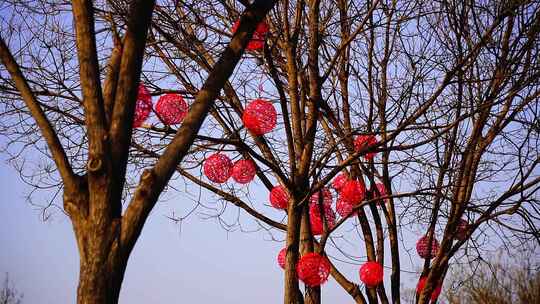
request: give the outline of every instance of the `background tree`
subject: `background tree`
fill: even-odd
[[[313,1],[281,1],[265,20],[270,28],[263,51],[249,52],[228,80],[204,124],[190,129],[188,117],[178,130],[155,120],[136,130],[129,141],[131,152],[125,166],[128,173],[123,194],[134,202],[143,194],[156,199],[156,193],[147,189],[134,181],[139,171],[149,167],[159,168],[161,160],[177,154],[188,156],[169,163],[170,177],[175,169],[184,197],[193,197],[208,216],[218,218],[226,229],[241,228],[245,213],[256,220],[256,227],[286,241],[285,303],[320,303],[320,288],[308,288],[301,294],[295,266],[300,256],[313,251],[352,263],[376,260],[390,270],[389,283],[362,290],[356,278],[348,278],[333,264],[331,274],[357,303],[399,303],[403,263],[414,244],[406,243],[405,234],[427,235],[428,242],[440,241],[441,248],[433,258],[425,259],[421,275],[429,279],[417,302],[426,304],[435,285],[444,279],[452,260],[469,262],[502,245],[509,248],[538,241],[538,129],[538,35],[540,23],[538,4],[530,1],[484,2],[413,1],[329,2]],[[222,59],[221,51],[230,38],[232,25],[244,6],[233,1],[163,2],[157,4],[147,37],[142,77],[154,95],[176,91],[198,103],[204,81],[211,78]],[[75,65],[69,65],[69,43],[46,43],[54,49],[47,57],[52,63],[44,64],[41,56],[24,73],[39,89],[33,90],[51,102],[43,102],[59,127],[59,135],[69,146],[83,122],[77,114],[77,81],[70,83]],[[355,209],[359,216],[339,218],[335,226],[325,223],[321,238],[312,237],[308,203],[312,195],[327,187],[340,171],[366,184],[369,193]],[[261,186],[242,187],[231,184],[214,184],[201,177],[201,164],[215,150],[255,161]],[[122,54],[125,44],[114,44],[129,28],[129,17],[124,1],[110,1],[96,10],[97,44],[107,54]],[[246,103],[259,96],[272,100],[279,112],[278,128],[262,137],[245,130],[241,119]],[[34,139],[17,135],[28,134],[23,107],[13,109],[7,102],[5,133],[16,143],[39,148]],[[266,201],[267,193],[279,183],[291,193],[286,215],[255,202]],[[35,59],[32,47],[45,37],[67,38],[53,21],[50,26],[40,26],[48,35],[30,33],[31,38],[17,54]],[[71,145],[70,158],[84,166],[87,151],[78,148],[85,139]],[[379,142],[371,146],[355,147],[354,140],[358,135],[375,135]],[[10,81],[4,77],[4,100],[20,98]],[[178,136],[189,129],[195,144],[178,147]],[[14,16],[36,16],[42,25],[42,14],[26,7]],[[469,222],[464,234],[458,231],[460,220]],[[201,194],[188,191],[194,185],[205,190]],[[387,195],[382,195],[375,184],[383,183]],[[110,59],[109,64],[112,71],[119,63]],[[27,34],[12,25],[14,34]],[[245,210],[243,214],[229,204]],[[123,219],[131,212],[128,206]],[[375,152],[375,158],[364,157]]]
[[[23,294],[18,291],[9,280],[9,275],[6,273],[4,282],[0,291],[0,304],[22,304]]]

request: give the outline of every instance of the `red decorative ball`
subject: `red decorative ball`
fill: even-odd
[[[313,236],[314,235],[321,235],[324,231],[323,220],[320,213],[320,209],[318,204],[311,204],[309,207],[310,223]],[[330,205],[323,204],[324,215],[328,229],[331,229],[335,224],[335,214]]]
[[[377,191],[373,191],[373,197],[376,198],[384,197],[388,195],[386,189],[386,187],[381,183],[377,183],[376,185]],[[385,197],[384,202],[388,202],[389,199]],[[378,190],[378,194],[377,192]]]
[[[140,127],[149,116],[152,110],[152,99],[150,94],[147,88],[141,83],[138,88],[138,92],[135,109],[134,113],[133,126],[135,128]]]
[[[360,135],[358,136],[357,136],[354,142],[355,151],[359,151],[366,146],[371,146],[377,144],[377,140],[375,136],[373,135]],[[376,153],[372,152],[371,153],[367,153],[363,155],[365,159],[369,160],[373,159],[376,154]]]
[[[179,124],[183,120],[187,113],[189,109],[187,104],[184,100],[182,96],[178,94],[165,94],[159,98],[155,108],[156,113],[161,120],[165,125],[170,125]]]
[[[245,184],[251,182],[256,174],[256,166],[252,160],[247,160],[244,159],[236,161],[232,169],[232,176],[235,181],[241,184]]]
[[[337,191],[339,192],[345,184],[348,180],[349,182],[349,178],[348,174],[344,173],[342,173],[337,176],[334,179],[332,183],[332,187]]]
[[[356,212],[353,214],[352,211],[354,207],[354,205],[349,202],[345,200],[340,196],[337,200],[336,205],[336,210],[338,214],[342,217],[348,217],[352,215],[355,215],[358,213]]]
[[[350,180],[345,183],[341,190],[340,196],[342,200],[347,201],[354,205],[356,205],[363,201],[365,198],[366,189],[363,181],[354,180]]]
[[[226,155],[219,153],[215,153],[209,157],[204,161],[203,170],[204,173],[209,180],[216,183],[224,183],[228,180],[231,175],[232,171],[232,163],[230,159]]]
[[[287,252],[286,248],[282,248],[284,249],[281,249],[277,257],[277,261],[279,266],[283,269],[285,269],[286,258],[286,254]]]
[[[284,186],[280,185],[274,187],[271,191],[269,195],[269,199],[273,207],[279,209],[286,209],[288,204],[289,198],[289,194],[287,190]]]
[[[316,253],[307,253],[306,255],[302,256],[298,262],[297,267],[297,274],[299,279],[303,281],[306,286],[313,287],[318,286],[326,282],[330,273],[331,265],[327,258]]]
[[[427,235],[425,235],[418,240],[416,246],[417,252],[419,256],[425,259],[435,257],[440,247],[439,243],[434,236],[432,237],[431,252],[429,249],[428,239]]]
[[[248,43],[246,47],[247,50],[253,51],[262,49],[264,47],[265,37],[269,30],[267,23],[263,20],[257,26],[252,36],[252,38]],[[238,30],[240,20],[237,20],[234,24],[232,28],[232,30],[233,34]]]
[[[271,102],[261,99],[255,99],[248,104],[245,109],[243,115],[242,119],[245,127],[252,132],[257,136],[265,134],[273,130],[276,125],[277,119],[277,114],[275,109]]]
[[[421,277],[417,285],[416,291],[418,295],[421,294],[426,284],[427,278],[428,277]],[[436,301],[442,290],[442,283],[439,283],[433,291],[430,298],[431,298],[431,301]]]
[[[360,272],[360,279],[366,286],[371,288],[376,286],[383,282],[383,275],[384,271],[382,265],[374,261],[370,261],[363,264],[360,269],[359,274]]]
[[[462,219],[460,219],[457,227],[456,232],[455,238],[461,241],[465,240],[467,239],[467,235],[469,228],[469,224],[466,220]]]
[[[309,199],[310,204],[317,204],[317,206],[319,202],[319,198],[321,191],[322,193],[322,203],[325,205],[331,205],[332,203],[332,195],[329,189],[327,188],[323,188],[323,189],[311,195],[310,200]]]

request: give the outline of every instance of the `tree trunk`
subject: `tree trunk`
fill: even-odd
[[[91,263],[80,264],[79,284],[77,291],[77,304],[117,304],[119,299],[120,288],[125,270],[125,267],[117,266],[112,268],[107,265]]]

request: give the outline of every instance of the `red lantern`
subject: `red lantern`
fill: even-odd
[[[377,144],[377,140],[375,136],[373,135],[360,135],[358,136],[357,136],[354,142],[355,151],[359,151],[366,146],[368,147]],[[370,153],[366,153],[364,156],[365,159],[369,160],[373,159],[376,154],[376,153],[372,152]]]
[[[299,279],[303,281],[306,286],[314,287],[322,284],[326,282],[330,273],[331,265],[327,258],[316,253],[308,253],[303,256],[299,259],[297,266],[297,274]]]
[[[354,205],[349,202],[345,200],[340,196],[337,200],[336,205],[336,210],[338,214],[342,217],[347,217],[357,214],[357,212],[356,212],[353,214],[352,211],[354,207]]]
[[[432,292],[431,297],[431,301],[436,301],[442,290],[442,283],[439,283]],[[427,277],[421,277],[417,285],[416,291],[419,296],[422,292],[425,286],[427,279]]]
[[[234,165],[232,169],[232,176],[235,181],[241,184],[245,184],[250,182],[253,180],[256,173],[256,167],[253,161],[252,160],[248,160],[242,159],[243,160],[238,160]]]
[[[310,200],[310,204],[318,204],[319,202],[320,193],[322,192],[322,203],[325,205],[331,205],[332,203],[332,195],[329,189],[327,188],[323,188],[322,190],[315,193],[311,195]]]
[[[348,180],[349,182],[349,178],[348,174],[344,173],[342,173],[337,176],[334,179],[332,183],[332,187],[337,191],[339,192],[345,184]]]
[[[251,39],[246,47],[247,50],[253,51],[262,49],[264,47],[265,37],[269,30],[267,23],[263,20],[257,26],[257,27],[254,32]],[[232,28],[232,33],[234,34],[237,30],[238,29],[240,20],[237,20],[234,24]]]
[[[377,198],[384,197],[388,195],[386,191],[386,187],[381,183],[377,183],[376,185],[377,191],[373,191],[373,197],[377,199]],[[389,199],[385,197],[384,202],[388,202]],[[378,194],[377,192],[378,190]]]
[[[141,83],[138,88],[138,93],[135,107],[133,123],[134,128],[140,127],[149,116],[152,109],[152,99],[150,94],[147,88]]]
[[[288,204],[289,198],[289,194],[287,190],[284,186],[279,185],[274,187],[271,191],[269,195],[269,199],[273,207],[279,209],[286,209]]]
[[[364,184],[362,181],[354,180],[350,180],[345,183],[341,190],[340,196],[342,200],[347,201],[354,205],[356,205],[363,201],[365,198],[366,189]]]
[[[417,252],[419,256],[425,259],[435,257],[440,247],[439,243],[433,235],[432,239],[431,250],[429,250],[428,238],[426,234],[418,240],[416,246]]]
[[[314,235],[321,235],[324,231],[323,220],[320,213],[320,208],[318,204],[311,204],[309,207],[310,223],[313,236]],[[323,204],[324,215],[328,229],[331,229],[335,224],[335,214],[330,205]]]
[[[360,274],[360,279],[366,286],[370,288],[375,287],[380,284],[383,280],[383,275],[384,271],[382,265],[378,263],[373,261],[369,261],[362,265],[359,272]]]
[[[271,102],[261,99],[255,99],[248,104],[245,109],[242,118],[245,127],[256,135],[259,136],[267,133],[273,130],[276,125],[277,119],[277,114],[275,109]]]
[[[460,219],[457,227],[456,230],[455,238],[461,241],[465,240],[467,239],[467,235],[469,228],[469,224],[466,220]]]
[[[219,153],[215,153],[206,159],[203,166],[203,171],[207,178],[211,181],[217,183],[224,183],[228,180],[231,175],[232,169],[232,163],[230,159],[226,155]]]
[[[161,120],[165,125],[172,125],[179,124],[183,120],[186,115],[188,111],[188,106],[181,95],[177,94],[165,94],[159,98],[155,108],[156,113]]]
[[[284,249],[281,249],[277,257],[277,261],[279,266],[283,269],[285,269],[286,258],[286,254],[287,252],[286,248],[282,248]]]

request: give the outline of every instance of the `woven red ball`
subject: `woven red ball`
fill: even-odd
[[[303,281],[306,286],[314,287],[322,284],[326,282],[329,276],[330,272],[331,265],[327,258],[316,253],[308,253],[303,256],[299,259],[297,266],[297,274],[299,279]]]
[[[432,258],[436,256],[438,251],[440,247],[439,243],[434,236],[432,237],[431,252],[429,249],[428,239],[427,235],[425,235],[418,240],[416,246],[417,252],[419,256],[425,259],[428,258]]]
[[[341,199],[349,202],[354,205],[356,205],[363,201],[365,198],[366,189],[364,184],[362,181],[354,180],[350,180],[345,183],[341,190],[340,195]]]
[[[352,211],[354,207],[355,206],[351,203],[347,201],[343,200],[344,199],[340,196],[337,200],[336,205],[336,210],[338,214],[342,217],[348,217],[352,215],[355,215],[358,213],[356,212],[353,214]]]
[[[416,291],[418,295],[420,295],[426,285],[427,277],[421,277],[417,285]],[[431,297],[431,301],[436,301],[436,300],[439,296],[442,290],[442,283],[439,283],[436,287],[432,292]]]
[[[161,96],[156,104],[155,110],[157,115],[165,125],[170,125],[179,124],[183,120],[187,113],[189,109],[187,104],[184,100],[182,96],[178,94],[166,94]]]
[[[267,23],[263,20],[257,26],[253,34],[251,39],[248,43],[246,47],[246,49],[251,51],[258,50],[262,49],[264,46],[265,37],[269,30]],[[240,20],[237,20],[233,25],[232,30],[233,35],[237,30],[238,29]]]
[[[361,267],[359,271],[360,279],[366,286],[371,288],[376,286],[383,282],[383,275],[384,271],[382,265],[378,263],[373,261],[368,262],[364,263]]]
[[[355,151],[359,151],[366,146],[371,146],[377,144],[377,140],[375,136],[373,135],[360,135],[358,136],[357,136],[354,142]],[[369,160],[373,159],[376,154],[377,153],[371,152],[363,155],[365,159]]]
[[[255,99],[248,104],[245,109],[243,115],[242,119],[245,127],[256,135],[262,135],[267,133],[273,130],[276,125],[277,119],[277,114],[275,109],[271,102],[261,99]]]
[[[285,269],[286,259],[286,255],[287,251],[286,248],[282,248],[284,249],[281,249],[277,257],[277,261],[279,266],[283,269]]]
[[[312,233],[314,235],[321,235],[324,231],[323,220],[320,213],[320,208],[318,204],[311,204],[309,208],[310,222]],[[326,220],[327,228],[330,229],[335,225],[335,214],[330,205],[323,204],[323,208],[324,214]]]
[[[467,239],[467,235],[469,228],[469,224],[466,220],[460,219],[458,223],[458,225],[456,229],[456,233],[455,238],[461,241]]]
[[[133,123],[134,128],[140,127],[149,116],[152,110],[152,99],[150,94],[147,88],[141,83],[138,88],[138,93],[135,107]]]
[[[274,187],[271,191],[269,195],[269,199],[271,204],[274,208],[281,209],[286,209],[288,204],[289,198],[289,194],[287,190],[284,186],[280,185]]]
[[[232,169],[232,176],[235,181],[241,184],[245,184],[251,182],[256,174],[256,166],[252,160],[247,160],[244,159],[236,161]]]
[[[232,163],[230,159],[225,155],[220,153],[216,153],[205,159],[203,167],[203,171],[206,177],[211,181],[217,183],[224,183],[228,180],[231,175],[232,171]]]
[[[332,198],[333,200],[332,194],[328,188],[323,188],[323,189],[311,195],[310,200],[309,199],[310,204],[318,204],[319,202],[320,193],[322,192],[322,203],[326,205],[331,205],[332,203]]]
[[[332,182],[332,186],[335,190],[339,192],[345,184],[348,180],[349,182],[349,178],[348,174],[344,173],[342,173],[337,176],[336,176]]]
[[[386,187],[381,183],[377,183],[376,186],[378,193],[375,191],[373,191],[373,197],[376,198],[384,197],[388,195],[386,189]],[[388,202],[389,199],[385,197],[384,202]]]

